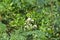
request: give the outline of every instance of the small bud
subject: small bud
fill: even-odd
[[[26,24],[25,22],[24,24]]]
[[[10,5],[11,7],[13,5],[13,1]]]

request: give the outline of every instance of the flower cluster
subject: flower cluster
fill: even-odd
[[[29,30],[33,30],[37,29],[37,25],[35,23],[34,25],[31,23],[34,23],[34,20],[30,18],[28,18],[25,23],[24,30],[27,30],[25,29]]]

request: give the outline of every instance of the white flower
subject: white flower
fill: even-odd
[[[27,26],[24,27],[27,28]]]
[[[34,22],[33,18],[31,21]]]
[[[28,18],[27,21],[30,21],[31,19],[32,18]]]
[[[25,28],[29,28],[28,24],[27,26],[26,24]]]
[[[31,18],[28,18],[26,21],[27,25],[28,24],[31,22]]]
[[[37,25],[33,25],[33,27],[37,28]]]

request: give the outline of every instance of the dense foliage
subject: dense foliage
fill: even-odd
[[[60,40],[60,12],[59,14],[60,10],[60,0],[0,0],[0,40]]]

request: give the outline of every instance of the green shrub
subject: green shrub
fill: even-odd
[[[0,16],[1,14],[0,21],[1,21],[0,24],[0,37],[1,35],[0,40],[60,40],[60,37],[59,39],[60,36],[59,37],[60,34],[60,29],[59,31],[60,27],[60,12],[59,14],[60,10],[60,1],[58,0],[0,0]]]

